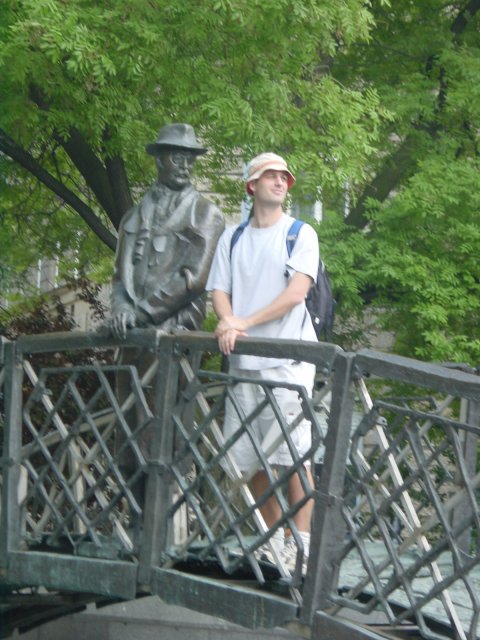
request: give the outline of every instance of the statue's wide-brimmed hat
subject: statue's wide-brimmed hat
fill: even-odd
[[[150,143],[146,146],[146,152],[152,155],[156,155],[160,152],[168,148],[174,148],[192,151],[199,155],[206,153],[207,149],[201,146],[197,140],[192,126],[187,124],[179,123],[175,124],[168,124],[161,128],[156,142]]]

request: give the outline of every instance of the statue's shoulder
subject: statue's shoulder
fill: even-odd
[[[140,223],[140,208],[139,204],[138,204],[131,207],[124,215],[121,221],[120,227],[120,231],[122,230],[129,233],[133,233],[137,231],[139,227]]]
[[[197,191],[196,206],[197,212],[199,212],[202,216],[211,220],[214,219],[218,222],[224,224],[224,217],[217,205],[209,199],[202,194]]]
[[[146,213],[148,213],[153,206],[151,194],[151,190],[148,190],[137,204],[132,206],[123,216],[120,229],[128,233],[137,233],[141,227],[142,221]]]

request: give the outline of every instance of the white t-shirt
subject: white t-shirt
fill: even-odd
[[[235,226],[227,228],[219,240],[206,287],[210,291],[217,289],[229,294],[231,298],[233,314],[240,317],[248,316],[269,304],[285,289],[288,283],[286,273],[301,272],[316,280],[319,258],[318,238],[312,227],[307,224],[302,225],[290,257],[288,257],[286,239],[288,231],[294,219],[283,213],[281,219],[270,227],[258,228],[247,225],[235,245],[230,260],[230,245]],[[253,327],[248,330],[248,336],[257,337],[308,340],[317,341],[316,335],[304,302],[302,302],[279,319]],[[253,356],[230,355],[231,367],[246,369],[261,369],[288,363],[289,359],[276,359]]]

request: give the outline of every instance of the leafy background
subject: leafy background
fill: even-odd
[[[244,193],[241,181],[230,178],[240,159],[268,149],[284,155],[299,179],[291,197],[303,208],[320,197],[325,216],[316,229],[339,303],[335,341],[349,349],[369,343],[369,327],[394,332],[394,352],[428,360],[449,360],[477,364],[480,358],[479,311],[479,170],[478,147],[480,106],[479,3],[399,0],[371,2],[323,0],[205,0],[201,1],[131,0],[98,3],[92,0],[4,0],[0,6],[0,69],[2,80],[0,106],[0,251],[2,291],[40,257],[60,256],[63,275],[76,269],[98,283],[109,279],[119,219],[154,177],[154,164],[143,148],[166,122],[189,121],[211,151],[197,163],[196,180],[219,194],[227,217],[238,210]]]

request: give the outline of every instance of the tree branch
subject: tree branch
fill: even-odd
[[[387,158],[384,164],[373,180],[367,185],[357,203],[352,209],[347,220],[349,224],[361,228],[366,225],[366,203],[369,198],[374,198],[383,202],[405,177],[413,172],[416,164],[416,160],[411,153],[415,146],[413,135],[406,137],[402,144]],[[480,9],[480,0],[471,0],[465,8],[461,10],[452,23],[450,30],[456,40],[464,30],[470,21]],[[440,67],[439,78],[439,88],[435,112],[436,116],[441,112],[446,100],[447,86],[445,80],[445,70]],[[421,125],[421,128],[433,136],[438,132],[438,123],[432,122]],[[428,74],[431,70],[434,60],[433,55],[427,60],[426,68]]]
[[[78,129],[73,127],[68,130],[70,135],[66,139],[56,134],[55,138],[65,151],[82,176],[104,210],[115,228],[118,228],[120,220],[125,210],[117,210],[117,198],[113,188],[119,188],[122,195],[128,188],[128,180],[125,172],[118,176],[118,183],[112,183],[105,167]],[[42,89],[32,82],[29,87],[30,97],[40,109],[48,111],[49,105],[43,94]],[[127,184],[122,184],[123,180]]]
[[[416,164],[412,157],[412,152],[416,145],[413,135],[406,138],[392,154],[386,160],[380,170],[372,180],[366,187],[355,206],[351,210],[346,221],[357,228],[363,228],[367,222],[366,215],[366,203],[369,198],[373,198],[382,202],[387,198],[396,185],[398,185],[406,176],[410,172],[412,172]]]
[[[467,26],[469,21],[473,18],[480,9],[480,0],[471,0],[463,10],[459,12],[451,27],[451,31],[456,37],[463,32]]]
[[[16,162],[30,173],[60,198],[68,205],[77,212],[84,221],[92,230],[108,247],[114,251],[116,247],[116,238],[101,221],[91,208],[89,207],[64,185],[40,165],[35,158],[16,143],[13,139],[8,136],[4,130],[0,129],[0,151]]]
[[[123,158],[116,156],[106,159],[106,168],[109,181],[115,202],[115,210],[117,213],[117,218],[111,222],[118,229],[121,218],[126,211],[132,207],[133,203],[130,191]]]
[[[105,211],[113,225],[118,228],[119,219],[122,214],[117,211],[114,195],[112,191],[107,170],[78,130],[72,128],[69,132],[69,138],[65,140],[56,135],[56,138],[85,180],[88,186],[95,195],[98,201]]]

